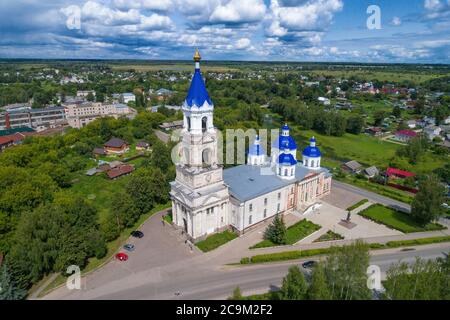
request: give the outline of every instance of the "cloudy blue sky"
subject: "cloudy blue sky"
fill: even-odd
[[[214,60],[334,61],[450,63],[450,0],[207,0],[17,0],[11,1],[1,0],[0,5],[0,58],[84,58],[191,59],[193,48],[198,47],[205,59]],[[369,5],[378,5],[381,15],[381,29],[371,29],[367,27]]]

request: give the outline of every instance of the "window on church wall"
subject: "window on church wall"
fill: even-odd
[[[267,209],[264,209],[263,215],[265,219],[267,215]]]
[[[207,129],[207,117],[203,117],[202,120],[202,132],[205,132]]]
[[[284,176],[287,176],[288,174],[288,169],[285,169],[284,172]]]
[[[280,210],[280,203],[278,203],[277,206],[277,212],[281,211]]]
[[[249,211],[252,212],[253,210],[253,204],[249,204]]]
[[[252,215],[249,216],[249,220],[248,224],[251,225],[252,223]]]
[[[264,205],[267,205],[267,198],[264,198]]]
[[[281,198],[281,192],[279,192],[278,195],[278,200],[282,199]]]
[[[190,131],[191,131],[191,119],[188,115],[188,117],[186,117],[187,121],[187,130]]]

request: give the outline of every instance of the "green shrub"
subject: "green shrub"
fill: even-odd
[[[250,259],[249,257],[245,257],[240,260],[240,264],[250,264]]]

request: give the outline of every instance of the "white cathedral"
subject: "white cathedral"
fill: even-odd
[[[200,55],[197,49],[194,56],[195,70],[187,97],[182,106],[184,122],[180,152],[182,160],[176,166],[176,179],[171,184],[172,213],[174,224],[183,230],[194,241],[200,240],[213,233],[231,228],[239,233],[265,220],[270,219],[278,213],[287,214],[295,210],[301,213],[322,197],[330,193],[332,176],[328,170],[320,167],[321,153],[313,136],[310,140],[310,145],[302,151],[302,161],[297,161],[297,146],[287,125],[282,127],[278,140],[272,143],[270,160],[269,160],[258,136],[248,150],[247,164],[237,166],[224,170],[218,163],[217,133],[213,123],[213,114],[214,106],[207,92],[200,70]]]

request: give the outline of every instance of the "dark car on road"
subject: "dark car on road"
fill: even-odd
[[[135,250],[135,246],[132,244],[125,244],[123,247],[124,249],[131,252]]]
[[[144,233],[141,231],[133,231],[132,233],[131,231],[131,236],[135,237],[136,238],[140,238],[144,237]]]
[[[314,267],[317,263],[316,261],[310,260],[311,261],[307,261],[303,263],[302,262],[302,267],[306,269],[309,269]]]

